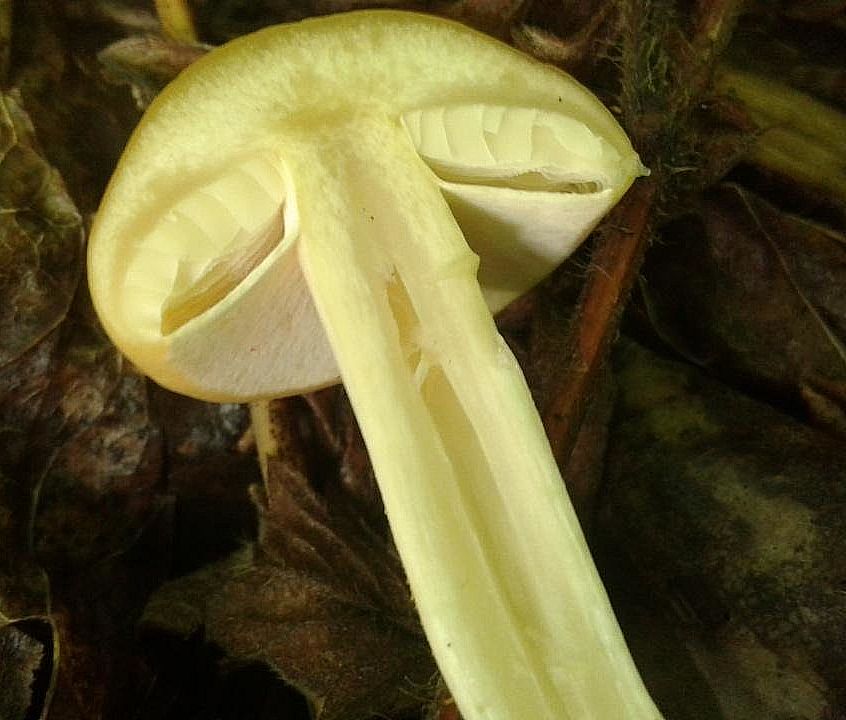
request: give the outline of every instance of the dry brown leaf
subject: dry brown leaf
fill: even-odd
[[[846,706],[846,646],[834,639],[846,636],[846,482],[846,464],[841,444],[704,376],[694,368],[662,359],[631,343],[625,343],[618,357],[620,400],[611,436],[601,527],[610,565],[628,569],[616,584],[629,608],[640,593],[643,607],[633,634],[635,653],[648,680],[655,682],[657,699],[671,718],[818,720]],[[655,649],[662,631],[676,637],[664,658],[656,658]],[[677,668],[675,683],[661,683],[673,678],[668,669]],[[680,678],[677,672],[687,664],[688,672]]]
[[[259,515],[259,533],[257,541],[236,554],[165,585],[153,598],[145,614],[145,629],[184,639],[199,635],[224,649],[227,660],[241,665],[259,663],[268,667],[309,698],[319,717],[328,720],[354,720],[380,713],[385,715],[424,704],[431,695],[430,681],[436,671],[411,601],[402,567],[390,541],[367,457],[343,392],[334,388],[300,398],[273,401],[270,414],[276,456],[267,457],[267,473],[263,489],[253,492]]]
[[[41,716],[47,699],[52,662],[51,634],[49,624],[39,619],[30,619],[0,625],[0,717],[4,720],[24,720]]]
[[[345,495],[317,494],[302,475],[277,461],[270,461],[268,488],[259,501],[263,528],[258,545],[165,586],[154,597],[145,614],[145,627],[188,637],[202,630],[208,640],[223,647],[231,661],[265,663],[312,700],[317,716],[325,720],[352,720],[380,713],[386,715],[421,704],[428,699],[428,682],[435,670],[405,586],[401,566],[385,536],[371,527]]]
[[[0,96],[0,338],[0,368],[31,349],[62,321],[69,307],[82,271],[83,251],[81,218],[69,197],[58,174],[41,155],[36,143],[34,129],[15,95]]]
[[[83,215],[96,211],[101,194],[133,127],[138,123],[139,115],[128,90],[104,81],[95,53],[114,40],[114,26],[102,21],[101,14],[93,10],[94,0],[55,2],[51,0],[28,0],[15,3],[13,38],[14,49],[8,82],[18,90],[37,130],[40,143],[49,161],[61,173],[69,193]]]
[[[32,127],[15,96],[0,98],[0,267],[0,300],[0,416],[3,440],[0,461],[0,615],[17,624],[36,618],[54,630],[42,642],[43,657],[60,658],[49,692],[43,690],[40,703],[51,699],[59,718],[86,718],[99,715],[127,685],[144,676],[120,645],[132,639],[132,603],[139,609],[153,556],[131,569],[119,559],[133,548],[162,505],[155,488],[160,476],[158,438],[147,417],[145,381],[122,363],[93,320],[93,313],[77,290],[82,270],[82,222],[57,173],[39,153]]]
[[[844,235],[783,212],[738,185],[723,185],[707,195],[698,214],[678,222],[665,231],[661,242],[651,250],[640,288],[651,323],[661,337],[686,358],[735,383],[767,391],[786,402],[798,403],[806,389],[826,396],[837,406],[846,392],[846,250]]]

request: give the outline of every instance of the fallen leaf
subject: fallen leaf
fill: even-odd
[[[779,11],[790,19],[814,22],[829,20],[846,14],[846,2],[842,0],[804,0],[798,1],[792,0],[781,4]]]
[[[83,257],[81,218],[66,192],[60,176],[41,155],[36,144],[34,129],[15,95],[1,95],[0,100],[0,239],[0,368],[32,348],[58,325],[67,313],[81,274]]]
[[[130,706],[143,690],[144,667],[126,651],[133,634],[133,606],[139,612],[145,596],[145,586],[156,573],[157,554],[124,563],[164,506],[156,490],[160,469],[158,438],[146,412],[146,382],[120,359],[99,328],[84,294],[78,292],[83,253],[81,220],[55,169],[40,155],[33,128],[15,96],[0,98],[0,234],[2,310],[0,314],[0,418],[3,424],[0,463],[0,614],[18,625],[40,617],[53,631],[41,648],[51,664],[50,689],[40,699],[64,719],[96,717],[122,694]]]
[[[39,140],[50,162],[60,173],[77,207],[85,215],[96,210],[106,184],[132,130],[139,120],[139,114],[128,89],[106,82],[96,57],[96,52],[115,40],[115,28],[111,23],[102,21],[94,0],[58,3],[51,0],[28,0],[24,3],[14,3],[14,49],[9,75],[9,83],[17,89],[38,132]]]
[[[747,386],[797,406],[806,390],[828,397],[843,412],[842,398],[846,395],[846,293],[846,239],[842,234],[784,212],[737,185],[723,185],[707,195],[698,213],[668,227],[648,257],[640,288],[649,318],[658,335],[679,354],[734,384]]]
[[[317,717],[327,720],[352,720],[421,706],[431,698],[430,681],[436,671],[406,586],[403,570],[384,527],[362,511],[362,498],[355,495],[359,481],[339,478],[339,468],[350,461],[339,427],[326,414],[332,401],[326,390],[313,405],[324,413],[322,418],[312,415],[311,442],[337,442],[335,461],[323,462],[319,493],[294,461],[269,457],[265,489],[255,492],[261,526],[258,541],[229,558],[165,585],[152,599],[145,614],[144,628],[187,638],[200,634],[222,648],[231,662],[266,664],[310,699]]]
[[[24,720],[42,717],[49,689],[52,666],[52,634],[48,623],[38,619],[32,618],[23,621],[0,623],[0,717],[4,720]]]
[[[819,720],[826,712],[846,707],[846,646],[832,639],[846,636],[846,487],[846,468],[841,444],[762,403],[744,397],[688,366],[662,359],[627,341],[616,356],[620,399],[611,433],[600,528],[609,564],[628,568],[620,577],[629,603],[638,596],[630,588],[639,588],[648,616],[666,618],[662,625],[680,640],[669,656],[677,668],[686,663],[692,669],[682,682],[653,689],[671,718],[716,717],[734,720],[757,720],[762,717]],[[655,665],[648,661],[657,640],[634,632],[633,648],[649,684]],[[711,694],[721,712],[698,710],[690,699]],[[656,676],[668,678],[666,658]]]
[[[44,611],[56,629],[56,686],[51,698],[51,713],[62,720],[86,719],[113,712],[122,717],[144,697],[151,676],[133,647],[135,622],[153,585],[161,580],[167,557],[163,543],[169,537],[167,500],[160,492],[161,472],[160,439],[148,418],[145,380],[123,362],[93,320],[92,309],[80,298],[63,324],[48,382],[38,400],[39,412],[32,424],[25,453],[14,479],[26,509],[16,543],[9,548],[13,556],[36,566],[48,583]],[[21,577],[20,570],[12,575],[13,583]]]

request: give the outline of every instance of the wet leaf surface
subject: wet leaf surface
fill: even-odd
[[[50,669],[47,659],[51,653],[37,636],[26,630],[37,620],[4,624],[0,624],[0,717],[10,720],[24,720],[29,717],[38,717],[44,708],[44,694],[43,687],[44,673],[48,678]]]
[[[31,649],[30,660],[35,663],[34,641],[38,643],[38,668],[24,717],[38,717],[47,706],[55,717],[88,718],[130,706],[142,694],[147,672],[130,653],[135,614],[162,557],[152,552],[134,562],[127,559],[145,543],[145,533],[161,516],[162,500],[155,488],[160,478],[160,443],[147,415],[145,381],[123,362],[98,328],[85,294],[77,289],[82,270],[82,222],[56,171],[39,153],[31,126],[15,97],[3,99],[5,153],[2,166],[3,237],[4,303],[0,398],[3,444],[0,454],[0,496],[3,557],[0,566],[0,613],[7,619],[6,636],[21,640],[15,647]],[[21,631],[35,639],[22,645]]]
[[[605,496],[600,516],[605,551],[619,557],[610,564],[627,572],[615,581],[642,587],[640,607],[632,613],[642,627],[631,636],[650,649],[644,653],[644,672],[655,670],[655,641],[646,639],[657,628],[675,639],[666,646],[674,658],[687,658],[689,673],[680,684],[658,686],[669,716],[743,720],[763,717],[817,719],[844,706],[846,646],[831,640],[846,634],[846,568],[841,561],[846,551],[846,465],[843,461],[842,444],[799,423],[771,407],[742,396],[688,366],[661,359],[628,342],[619,351],[620,400],[612,429]],[[704,707],[691,706],[691,697],[698,693]]]
[[[82,229],[80,216],[67,194],[58,174],[41,155],[37,146],[33,127],[16,96],[0,96],[0,242],[0,335],[4,339],[0,348],[0,368],[32,348],[62,321],[72,299],[82,270]]]
[[[801,406],[805,392],[812,394],[809,404],[827,399],[834,417],[844,413],[843,399],[846,392],[846,277],[846,239],[843,234],[786,213],[739,186],[725,185],[708,193],[699,212],[665,229],[661,242],[651,252],[640,287],[648,315],[659,336],[685,358],[735,382],[740,382],[788,405]]]
[[[140,116],[128,89],[105,81],[95,54],[119,37],[124,27],[103,12],[99,2],[92,0],[53,2],[49,0],[29,0],[24,3],[16,3],[13,51],[9,82],[18,90],[38,132],[38,138],[50,163],[60,172],[70,195],[83,216],[94,211],[128,137]]]

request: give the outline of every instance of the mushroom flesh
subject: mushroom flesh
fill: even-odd
[[[154,380],[178,392],[213,401],[248,401],[305,392],[343,379],[370,454],[395,540],[434,656],[466,720],[659,719],[633,664],[578,524],[520,369],[494,325],[492,315],[559,265],[643,170],[624,133],[598,100],[567,75],[457,23],[413,13],[369,10],[276,27],[231,42],[192,65],[158,97],[132,138],[107,190],[91,234],[88,271],[92,296],[106,330],[125,354]]]

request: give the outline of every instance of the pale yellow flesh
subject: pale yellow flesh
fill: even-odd
[[[375,119],[343,130],[359,139],[355,148],[334,144],[331,132],[316,140],[323,149],[330,145],[332,162],[311,173],[299,203],[303,233],[299,251],[304,273],[327,331],[371,456],[393,532],[432,650],[464,716],[470,720],[654,719],[660,717],[639,679],[594,567],[518,365],[497,332],[475,277],[477,257],[470,251],[429,173],[415,161],[408,143],[395,126]],[[338,198],[329,215],[319,201],[318,189],[337,188]],[[390,157],[407,157],[403,164],[374,160],[376,147],[390,148]],[[314,151],[305,144],[302,163]]]
[[[584,718],[653,720],[659,716],[638,677],[589,554],[519,367],[497,332],[477,278],[479,259],[468,246],[442,194],[439,180],[418,157],[421,141],[397,119],[374,113],[354,120],[338,119],[310,132],[288,135],[283,159],[289,174],[296,179],[297,255],[367,443],[393,531],[430,644],[446,680],[467,720],[575,720]],[[280,244],[285,229],[276,222],[287,193],[265,159],[234,166],[231,180],[217,180],[181,200],[138,247],[128,273],[160,278],[159,294],[127,308],[139,318],[152,316],[148,331],[175,332],[229,296]],[[171,216],[192,227],[212,217],[205,243],[197,233],[184,232],[175,246]],[[272,307],[263,320],[273,333],[274,313]],[[220,246],[217,260],[209,255],[209,244]],[[166,263],[168,241],[175,250]]]
[[[459,25],[408,14],[374,11],[258,33],[206,58],[180,78],[153,107],[127,150],[96,219],[89,247],[89,278],[95,306],[114,341],[160,384],[204,399],[245,401],[311,389],[343,377],[371,456],[391,526],[433,652],[466,720],[655,720],[660,717],[638,677],[587,549],[520,370],[496,330],[490,314],[539,280],[576,246],[629,186],[640,165],[623,132],[597,101],[573,81]]]
[[[180,249],[180,245],[227,245],[232,238],[219,237],[213,228],[227,226],[227,219],[193,201],[219,181],[225,183],[251,162],[284,163],[287,136],[366,109],[413,124],[415,115],[429,131],[444,132],[448,153],[421,142],[420,151],[443,176],[439,181],[470,245],[482,256],[479,279],[491,308],[499,309],[547,274],[571,251],[621,195],[641,167],[625,135],[605,108],[571,78],[457,23],[412,13],[376,11],[346,14],[267,29],[235,41],[208,54],[179,76],[153,103],[127,147],[96,216],[89,246],[89,281],[95,306],[109,335],[130,358],[157,381],[174,390],[210,400],[231,401],[288,394],[336,383],[339,372],[293,251],[298,233],[294,205],[278,195],[276,209],[284,212],[284,240],[221,301],[202,311],[202,302],[180,315],[177,285],[186,287],[204,272],[218,248]],[[177,234],[161,224],[186,201],[189,218]],[[137,263],[141,246],[170,251],[172,257],[159,262],[145,251],[146,261]],[[224,288],[208,275],[210,303]],[[264,331],[271,316],[280,332],[272,337]],[[191,239],[204,218],[206,238]],[[490,157],[476,155],[490,137]],[[287,177],[284,185],[296,193],[297,178]],[[162,319],[162,293],[172,296]],[[149,259],[152,273],[134,274]],[[186,267],[174,270],[174,255]],[[529,192],[540,184],[548,191]]]

